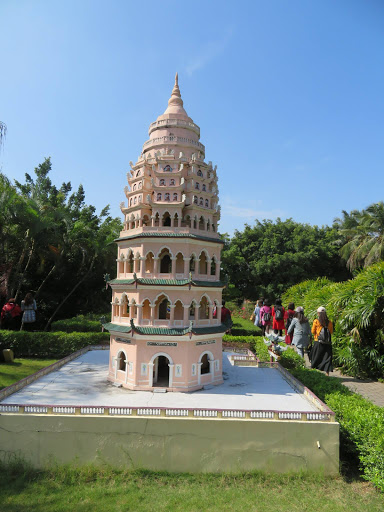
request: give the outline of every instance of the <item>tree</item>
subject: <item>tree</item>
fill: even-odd
[[[284,221],[278,219],[274,222],[270,220],[257,221],[254,227],[246,225],[243,231],[236,231],[231,240],[225,243],[222,258],[224,272],[228,277],[229,283],[237,288],[243,297],[255,300],[261,296],[267,297],[273,300],[278,297],[289,287],[304,280],[323,276],[338,280],[348,278],[348,273],[341,262],[335,242],[338,238],[338,233],[336,227],[319,227],[295,222],[291,219]]]
[[[343,217],[335,220],[340,230],[339,244],[341,245],[340,253],[350,270],[366,267],[384,258],[384,203],[382,202],[372,204],[363,211],[354,210],[349,214],[343,210]]]

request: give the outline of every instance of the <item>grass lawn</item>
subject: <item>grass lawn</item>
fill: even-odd
[[[49,365],[54,363],[57,360],[37,359],[15,359],[14,363],[8,363],[0,362],[0,389],[2,389],[28,376]]]
[[[242,475],[208,475],[170,474],[141,471],[122,471],[105,468],[85,467],[78,470],[62,467],[40,472],[22,467],[0,467],[2,477],[0,481],[0,512],[71,512],[142,511],[214,511],[301,512],[306,511],[345,512],[381,512],[384,508],[384,498],[367,482],[355,481],[348,483],[340,477],[323,477],[318,475],[272,476],[258,473]]]

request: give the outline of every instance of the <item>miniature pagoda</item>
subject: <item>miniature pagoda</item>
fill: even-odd
[[[191,391],[222,383],[222,337],[226,328],[221,323],[221,302],[223,285],[220,281],[220,256],[222,244],[217,231],[220,212],[218,201],[217,173],[211,162],[205,163],[205,146],[199,141],[200,129],[187,114],[183,106],[176,73],[175,83],[166,111],[149,126],[149,140],[144,143],[141,155],[127,174],[128,184],[125,188],[127,203],[120,203],[124,218],[124,228],[118,239],[117,278],[109,281],[112,291],[112,319],[104,327],[110,331],[110,359],[108,380],[131,390]]]

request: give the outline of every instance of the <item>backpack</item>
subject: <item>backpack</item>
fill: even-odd
[[[320,333],[318,337],[318,342],[319,342],[323,344],[331,344],[331,335],[329,329],[325,327],[323,327],[320,332]]]
[[[263,319],[264,322],[267,322],[271,320],[271,313],[269,312],[264,312]]]
[[[287,332],[293,320],[293,315],[290,314],[287,319],[286,326],[285,325],[286,330]]]
[[[283,310],[281,306],[276,306],[274,307],[275,315],[275,320],[283,320],[284,316]]]

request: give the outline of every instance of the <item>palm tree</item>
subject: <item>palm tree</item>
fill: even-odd
[[[349,214],[343,211],[344,219],[336,219],[336,223],[339,224],[340,233],[342,237],[339,241],[342,245],[340,252],[342,258],[346,260],[347,265],[350,270],[368,266],[383,259],[384,257],[384,204],[382,200],[381,202],[373,204],[360,212],[355,210]]]

